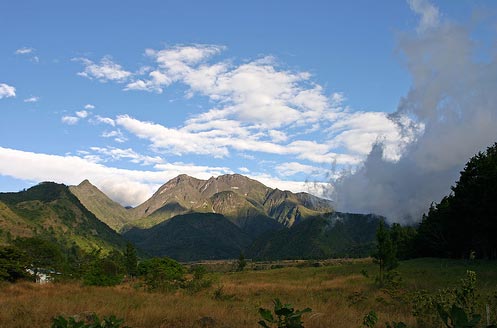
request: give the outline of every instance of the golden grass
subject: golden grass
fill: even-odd
[[[361,327],[363,316],[373,308],[380,317],[381,327],[385,321],[402,320],[412,326],[414,322],[408,307],[394,302],[389,295],[373,286],[372,281],[357,273],[364,267],[374,271],[372,264],[343,264],[350,267],[343,270],[340,265],[315,268],[299,268],[291,267],[275,270],[226,273],[218,276],[217,282],[211,287],[193,295],[180,291],[168,293],[152,293],[133,288],[132,283],[114,287],[86,287],[76,283],[60,283],[41,285],[24,282],[16,284],[5,284],[0,286],[0,328],[25,327],[49,327],[54,316],[61,315],[66,316],[94,312],[101,317],[113,314],[125,320],[126,325],[134,328],[147,327],[212,327],[201,323],[201,318],[210,316],[214,321],[214,327],[257,327],[259,307],[272,308],[272,299],[279,297],[284,303],[290,303],[297,309],[311,307],[313,312],[304,316],[305,327],[314,328],[336,328]],[[216,289],[221,288],[224,296],[216,300],[213,295]]]

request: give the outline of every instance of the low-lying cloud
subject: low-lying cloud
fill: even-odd
[[[360,212],[371,212],[387,216],[390,221],[419,221],[432,202],[439,202],[443,196],[449,194],[450,186],[454,184],[465,164],[471,156],[497,141],[497,62],[495,56],[488,60],[478,59],[475,42],[471,38],[470,28],[449,22],[438,22],[438,10],[426,1],[411,0],[411,8],[422,17],[416,34],[405,34],[400,37],[399,46],[403,54],[413,82],[408,94],[400,100],[397,112],[389,117],[400,127],[404,134],[413,136],[415,141],[406,145],[399,161],[388,161],[384,155],[384,144],[378,143],[373,149],[362,166],[353,174],[346,175],[336,182],[335,196],[341,210]],[[414,120],[408,124],[400,121],[398,117],[410,117]],[[418,123],[416,128],[412,122]]]

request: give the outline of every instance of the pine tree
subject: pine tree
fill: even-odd
[[[243,252],[241,252],[237,263],[237,271],[243,271],[247,264],[247,263],[244,256]]]
[[[390,232],[383,221],[380,221],[376,234],[376,251],[373,255],[374,261],[375,263],[379,264],[380,273],[379,278],[380,284],[383,284],[384,276],[385,271],[393,270],[398,264],[396,256],[396,249],[391,237]]]
[[[124,256],[126,273],[131,276],[136,276],[137,274],[138,262],[137,253],[135,248],[132,244],[128,242],[126,246],[126,248],[124,252]]]

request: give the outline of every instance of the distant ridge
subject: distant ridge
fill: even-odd
[[[113,229],[119,232],[127,224],[132,221],[132,217],[129,211],[119,204],[110,199],[110,198],[87,180],[85,180],[77,186],[70,186],[69,190],[79,199],[81,203],[99,219]]]
[[[69,246],[74,243],[85,249],[95,249],[102,248],[107,250],[124,248],[126,241],[106,224],[102,222],[79,201],[69,190],[68,186],[51,182],[43,182],[24,191],[8,193],[0,193],[0,242],[20,237],[43,236]]]

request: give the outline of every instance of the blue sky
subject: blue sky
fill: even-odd
[[[384,158],[395,161],[401,158],[403,147],[413,139],[402,134],[398,126],[388,118],[411,88],[411,77],[398,41],[407,35],[416,35],[444,20],[470,24],[476,15],[489,8],[496,10],[491,1],[362,1],[3,1],[0,5],[0,27],[2,32],[0,55],[0,191],[15,191],[45,180],[76,184],[87,178],[117,201],[127,205],[139,204],[170,178],[182,173],[202,178],[229,173],[241,173],[257,179],[272,187],[320,193],[319,186],[305,181],[325,182],[339,170],[356,168],[368,155],[374,142],[381,140],[385,146]],[[487,41],[495,37],[495,25],[475,29],[475,39]]]

